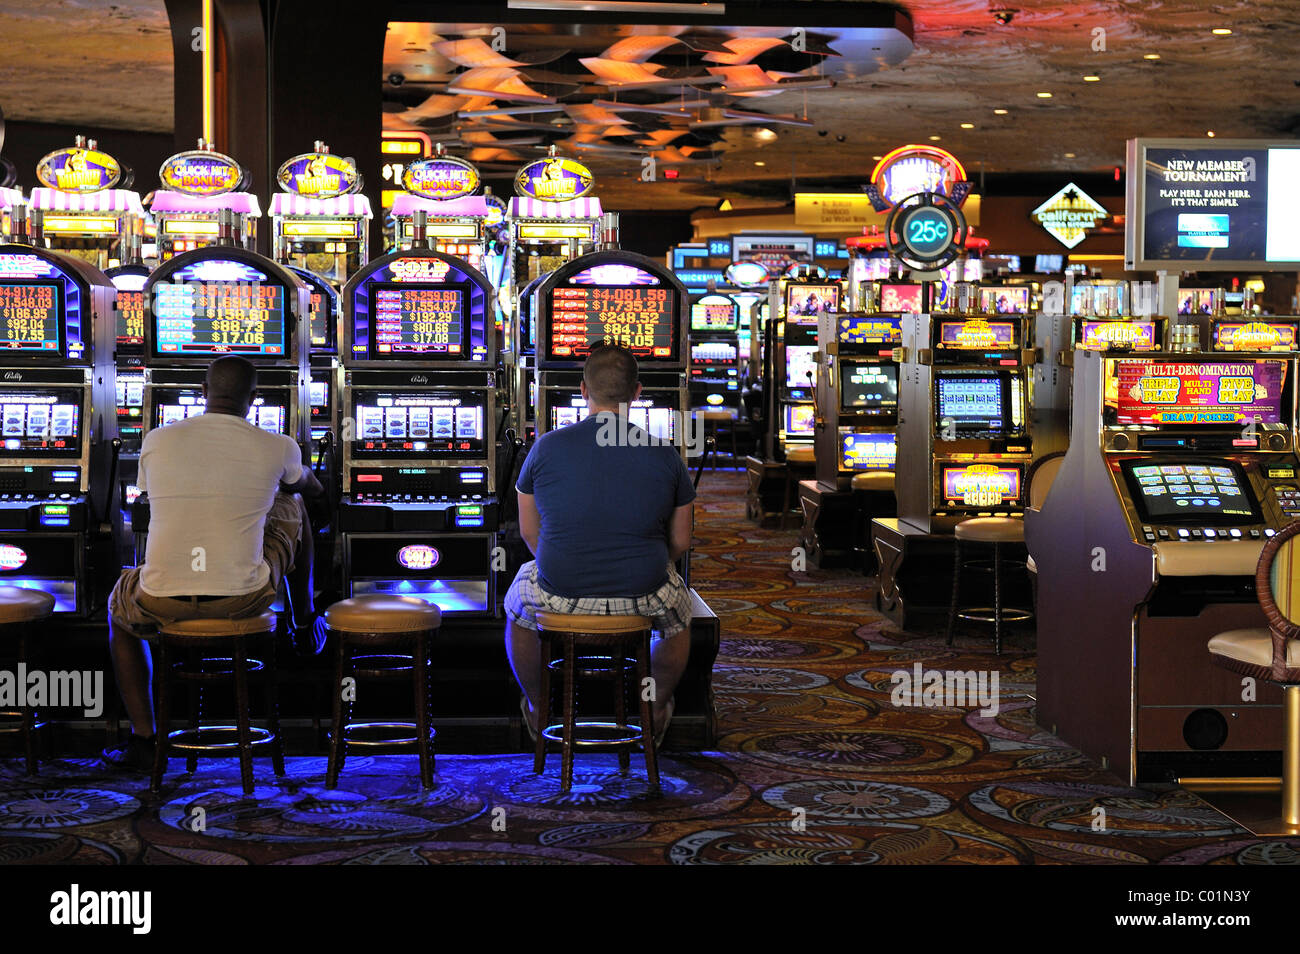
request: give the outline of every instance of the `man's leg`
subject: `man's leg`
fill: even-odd
[[[654,640],[651,647],[651,666],[655,687],[653,713],[656,727],[662,728],[671,701],[685,671],[690,656],[690,631],[688,629],[671,637]]]
[[[508,619],[506,626],[506,651],[515,678],[528,703],[529,723],[536,729],[536,711],[540,694],[540,669],[541,661],[540,640],[536,631]]]
[[[314,568],[314,535],[306,509],[301,497],[294,495],[295,502],[301,513],[301,527],[293,555],[293,564],[286,577],[286,586],[292,618],[296,624],[300,622],[306,625],[315,617],[313,572]]]
[[[110,653],[118,687],[135,735],[147,740],[154,735],[154,712],[152,690],[152,665],[151,654],[147,643],[116,625],[110,617],[109,624]]]

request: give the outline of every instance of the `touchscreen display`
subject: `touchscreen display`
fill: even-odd
[[[1178,461],[1147,459],[1122,462],[1126,478],[1143,519],[1152,522],[1229,522],[1250,523],[1262,518],[1241,466],[1232,460]]]

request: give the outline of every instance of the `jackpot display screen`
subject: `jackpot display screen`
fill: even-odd
[[[116,333],[117,344],[138,346],[143,344],[144,336],[144,292],[140,290],[129,291],[118,289],[116,297],[117,304]]]
[[[63,331],[60,317],[63,311],[63,288],[60,282],[52,281],[8,279],[0,282],[0,350],[56,354],[62,351]]]
[[[1204,524],[1209,523],[1249,523],[1262,521],[1260,509],[1243,470],[1237,462],[1228,459],[1180,460],[1162,457],[1120,461],[1126,482],[1143,520],[1148,522]]]
[[[176,282],[158,282],[152,289],[153,352],[158,357],[214,357],[231,354],[253,357],[283,357],[289,345],[285,286],[272,283],[244,283],[188,280]]]
[[[333,318],[333,310],[332,299],[317,289],[311,289],[309,302],[310,336],[310,343],[313,348],[325,348],[331,346]]]
[[[739,311],[737,303],[727,296],[708,296],[692,303],[690,307],[691,322],[690,327],[692,331],[707,332],[734,332],[738,329]]]
[[[482,458],[487,454],[485,423],[487,400],[485,392],[437,391],[383,391],[366,389],[353,391],[351,412],[356,422],[352,450],[355,457],[403,457]]]
[[[1027,286],[1015,286],[1011,287],[979,287],[979,307],[982,312],[987,313],[1024,315],[1030,313],[1030,299],[1031,289]]]
[[[81,451],[80,415],[81,409],[81,391],[73,388],[41,388],[9,391],[0,394],[0,436],[6,456],[45,457],[77,457]]]
[[[787,345],[785,349],[786,357],[786,374],[785,387],[790,388],[805,388],[812,387],[816,379],[816,366],[815,355],[818,348],[814,345]]]
[[[1174,361],[1162,362],[1133,358],[1107,361],[1106,421],[1121,426],[1144,426],[1231,425],[1249,421],[1265,424],[1285,423],[1282,410],[1285,405],[1283,391],[1291,383],[1286,380],[1286,362],[1275,359],[1183,363]]]
[[[372,318],[371,357],[377,359],[464,359],[468,324],[469,285],[453,284],[376,283],[371,286]]]
[[[864,409],[868,410],[896,408],[898,403],[898,366],[892,363],[876,362],[842,362],[840,384],[841,408],[845,410]]]
[[[628,410],[628,422],[640,428],[653,437],[665,441],[676,442],[678,437],[678,423],[679,413],[676,407],[645,397],[632,402]],[[555,394],[548,396],[549,406],[550,428],[554,430],[586,419],[589,415],[586,401],[578,394]]]
[[[940,488],[945,506],[984,507],[1015,506],[1019,505],[1021,494],[1022,472],[1019,466],[1001,466],[990,464],[973,464],[951,465],[945,464],[940,467]]]
[[[935,377],[937,426],[942,430],[950,420],[958,432],[970,430],[989,431],[1007,431],[1008,427],[1003,380],[999,375],[985,374],[958,375],[942,374]]]
[[[887,312],[919,313],[924,311],[924,286],[920,284],[894,284],[881,282],[880,287],[880,311]]]
[[[652,285],[614,286],[580,285],[569,287],[557,287],[551,291],[550,339],[547,343],[547,358],[580,360],[588,356],[592,342],[623,345],[640,359],[679,360],[677,294],[671,289]]]
[[[818,315],[839,311],[840,287],[834,284],[814,284],[790,283],[785,286],[785,304],[787,320],[815,322]]]
[[[161,427],[204,414],[206,401],[200,391],[185,389],[155,389],[153,393],[153,427]],[[264,396],[256,399],[246,416],[248,423],[270,433],[285,434],[288,417],[288,407],[274,400],[268,401]]]
[[[863,471],[895,470],[897,448],[895,435],[890,433],[871,433],[841,432],[840,437],[840,466],[841,470]]]

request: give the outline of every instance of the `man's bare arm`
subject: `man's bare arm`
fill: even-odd
[[[688,503],[675,509],[670,519],[668,537],[669,560],[674,562],[691,548],[693,533],[693,503]]]
[[[532,554],[536,556],[538,546],[540,530],[540,515],[537,508],[534,495],[517,491],[520,530],[521,536]]]

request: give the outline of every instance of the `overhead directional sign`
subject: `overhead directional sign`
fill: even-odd
[[[1110,216],[1110,212],[1080,189],[1077,185],[1070,183],[1032,212],[1030,217],[1068,248],[1074,248],[1088,236],[1089,232]]]

